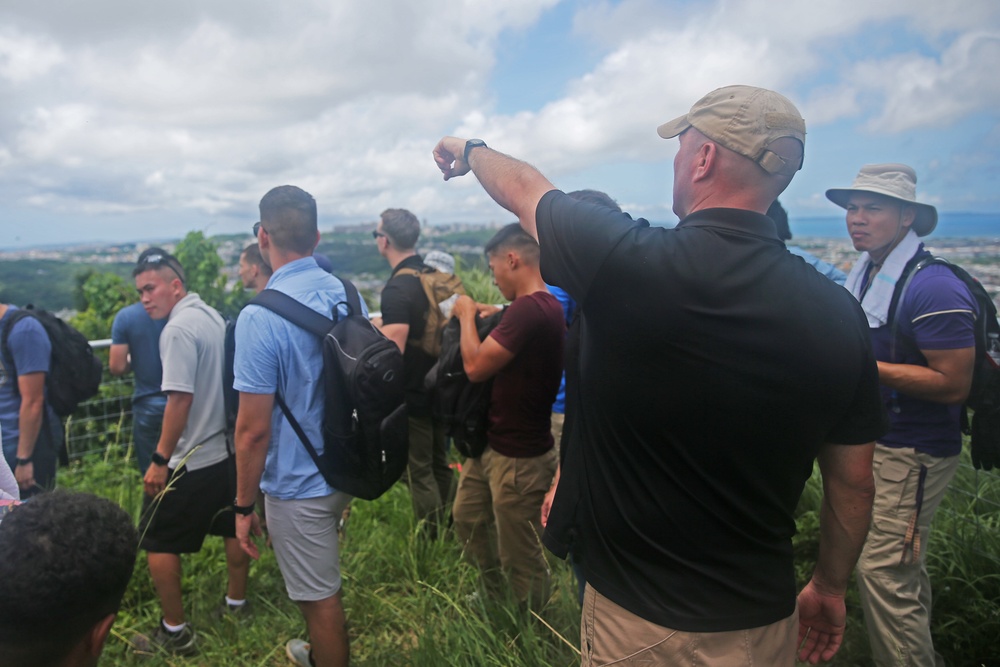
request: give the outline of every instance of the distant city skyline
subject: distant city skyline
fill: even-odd
[[[533,163],[564,191],[587,187],[605,190],[634,216],[671,224],[672,161],[678,143],[657,138],[655,126],[686,111],[704,92],[736,82],[780,90],[799,106],[808,127],[805,165],[781,200],[794,220],[838,215],[823,195],[826,188],[848,186],[864,162],[906,162],[918,171],[918,198],[944,212],[1000,213],[1000,76],[1000,4],[993,0],[965,0],[952,8],[930,0],[705,0],[513,0],[504,3],[391,0],[379,3],[314,3],[292,0],[276,5],[248,0],[146,4],[123,0],[93,0],[87,3],[3,3],[0,10],[0,247],[173,236],[195,229],[211,234],[240,232],[257,220],[257,201],[272,186],[293,182],[316,195],[323,225],[377,218],[385,207],[406,207],[431,224],[511,219],[485,195],[472,176],[444,184],[429,155],[440,135],[481,137],[492,147]]]

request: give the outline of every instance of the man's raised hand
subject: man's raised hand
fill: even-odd
[[[466,141],[455,137],[446,136],[440,140],[433,152],[435,162],[443,174],[444,180],[464,175],[470,171],[470,167],[464,160],[464,152]]]

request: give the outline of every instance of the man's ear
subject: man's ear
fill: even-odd
[[[916,211],[915,207],[910,205],[902,205],[900,220],[903,227],[909,228],[913,223],[915,221]]]
[[[702,180],[712,174],[719,158],[718,147],[713,141],[706,141],[697,149],[695,160],[693,161],[694,169],[693,167],[692,181],[696,182]]]
[[[100,656],[112,626],[116,618],[116,614],[112,613],[102,619],[89,630],[83,639],[82,648],[87,656],[92,656],[95,660]]]

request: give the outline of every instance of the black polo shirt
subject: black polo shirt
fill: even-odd
[[[620,606],[654,623],[683,631],[714,632],[763,626],[791,615],[796,595],[792,558],[793,513],[821,443],[860,444],[872,441],[886,430],[867,322],[855,298],[786,250],[768,217],[739,209],[709,209],[688,216],[674,229],[658,228],[554,191],[543,196],[536,211],[544,279],[567,290],[581,306],[579,414],[544,540],[557,553],[570,545],[590,584]]]

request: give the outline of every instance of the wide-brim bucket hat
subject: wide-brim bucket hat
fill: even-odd
[[[936,227],[938,216],[936,207],[916,201],[916,172],[910,167],[903,164],[888,163],[890,164],[870,164],[862,167],[850,188],[830,189],[826,191],[826,198],[846,210],[851,194],[855,192],[865,192],[883,195],[912,206],[915,210],[915,217],[911,227],[917,235],[922,237],[931,233]]]

